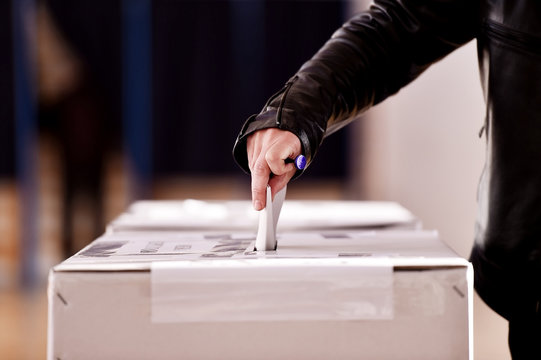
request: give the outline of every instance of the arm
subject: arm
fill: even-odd
[[[260,113],[249,118],[244,125],[236,141],[233,153],[238,164],[247,172],[252,170],[253,195],[259,196],[259,187],[254,192],[254,187],[267,182],[270,168],[278,165],[267,163],[268,172],[253,172],[254,167],[266,167],[252,160],[266,158],[258,153],[270,149],[269,144],[247,143],[247,139],[256,131],[269,128],[276,128],[290,132],[299,139],[302,153],[306,156],[308,164],[312,161],[324,137],[343,127],[358,114],[393,94],[417,77],[433,63],[473,38],[476,34],[478,3],[474,0],[379,0],[374,3],[367,12],[360,13],[342,26],[327,42],[286,84],[280,91],[270,98]],[[272,142],[282,142],[273,135]],[[294,174],[290,168],[287,177]],[[277,150],[282,156],[287,152]]]

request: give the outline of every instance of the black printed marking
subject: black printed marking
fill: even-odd
[[[364,252],[360,252],[356,253],[339,253],[338,256],[341,257],[369,257],[373,255],[372,253]]]
[[[66,307],[68,304],[64,297],[59,293],[57,291],[57,296]]]
[[[231,240],[232,238],[231,234],[206,234],[205,236],[204,234],[204,239],[209,240]]]
[[[465,296],[465,295],[462,291],[461,292],[455,284],[453,287],[453,288],[458,294],[460,297],[464,298]]]
[[[326,239],[341,239],[350,238],[352,237],[347,234],[339,233],[321,233],[321,236]]]

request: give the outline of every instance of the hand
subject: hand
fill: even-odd
[[[274,128],[270,128],[257,131],[249,136],[247,140],[247,151],[249,167],[251,172],[252,180],[251,186],[253,206],[255,210],[259,211],[266,206],[266,188],[267,184],[271,186],[272,199],[279,190],[283,189],[296,172],[296,166],[292,163],[284,163],[287,158],[294,158],[301,153],[301,143],[297,136],[291,132]]]

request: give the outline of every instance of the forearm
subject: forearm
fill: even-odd
[[[259,129],[274,127],[293,132],[299,137],[308,162],[312,160],[323,138],[346,124],[356,115],[393,94],[414,79],[431,64],[475,36],[477,8],[476,1],[460,0],[420,1],[404,0],[400,1],[376,1],[369,11],[359,14],[343,25],[321,49],[288,82],[284,88],[269,100],[261,113],[249,119],[240,133],[234,152],[237,162],[246,169],[243,156],[246,136]]]

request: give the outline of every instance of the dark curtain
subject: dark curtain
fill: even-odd
[[[153,161],[155,173],[161,175],[197,173],[211,175],[239,172],[231,156],[233,142],[244,120],[251,114],[259,111],[268,97],[283,85],[305,61],[310,58],[342,23],[342,1],[234,1],[187,1],[155,0],[153,17],[154,29],[153,39],[154,45],[153,65],[154,111],[153,131],[154,155]],[[346,137],[343,131],[325,141],[325,149],[307,173],[308,177],[341,176],[345,174]]]
[[[81,69],[77,76],[77,84],[54,103],[40,104],[39,115],[40,130],[51,134],[57,139],[61,154],[63,185],[63,236],[62,240],[64,255],[71,255],[78,249],[73,238],[75,229],[75,213],[78,199],[84,197],[86,205],[90,207],[94,237],[101,234],[105,225],[103,217],[103,174],[106,156],[114,149],[121,149],[122,102],[121,31],[121,13],[120,0],[45,0],[55,25],[81,64]]]
[[[11,6],[11,1],[0,1],[0,102],[0,178],[6,177],[13,178],[15,175],[15,165],[14,140],[15,136],[14,119],[14,92],[13,61],[12,26],[11,15],[12,11]]]
[[[240,174],[231,156],[233,142],[244,120],[253,113],[258,112],[268,97],[283,85],[299,67],[317,51],[342,22],[342,1],[298,0],[275,1],[269,0],[152,0],[152,135],[152,160],[153,176],[194,174],[207,175]],[[85,119],[59,126],[65,129],[65,141],[82,145],[71,133],[94,137],[97,143],[92,148],[95,160],[87,159],[91,164],[98,164],[102,155],[98,147],[122,145],[122,35],[121,0],[47,0],[57,25],[85,65],[86,87],[80,90],[96,106],[88,108],[98,123],[91,127]],[[325,141],[323,149],[305,177],[344,176],[347,163],[345,159],[347,146],[345,132],[341,131]],[[58,127],[58,113],[51,117],[42,111],[42,123]]]

